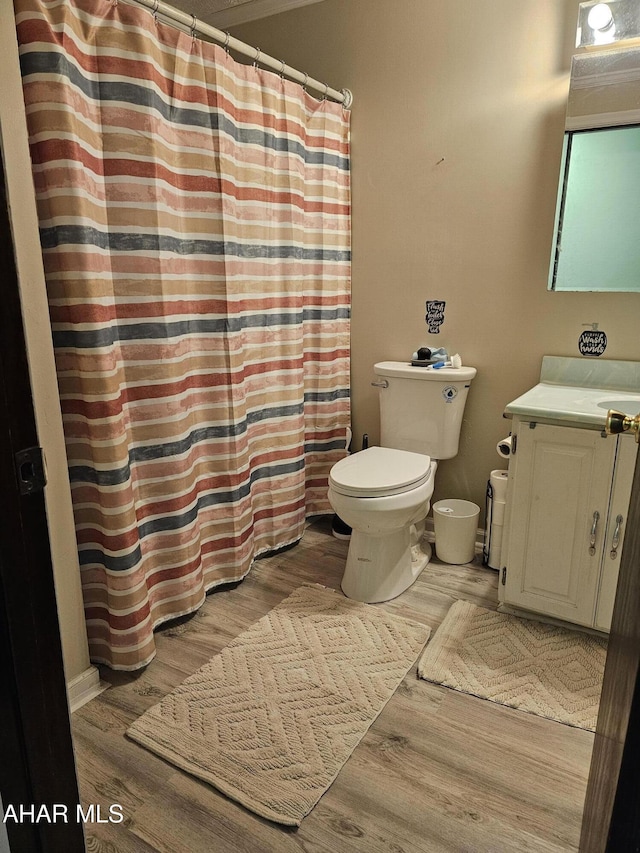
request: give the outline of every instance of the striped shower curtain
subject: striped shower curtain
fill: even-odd
[[[349,197],[348,114],[339,104],[316,100],[296,84],[261,69],[236,62],[226,51],[160,22],[146,9],[107,0],[16,0],[16,13],[30,141],[92,660],[120,669],[138,669],[155,654],[153,629],[163,621],[198,609],[208,589],[243,578],[256,555],[299,540],[307,516],[330,511],[326,497],[328,470],[344,453],[349,413],[350,202]]]

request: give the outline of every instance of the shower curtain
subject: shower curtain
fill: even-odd
[[[313,98],[300,86],[254,66],[238,63],[222,49],[159,21],[143,8],[102,0],[16,0],[16,15],[36,194],[73,499],[91,658],[117,669],[137,669],[155,656],[153,629],[163,621],[198,609],[208,589],[243,578],[256,555],[299,540],[307,516],[330,511],[326,496],[329,468],[344,455],[349,413],[350,224],[348,114],[341,105]]]

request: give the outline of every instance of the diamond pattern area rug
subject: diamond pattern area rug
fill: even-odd
[[[469,602],[458,601],[450,609],[419,661],[418,674],[423,679],[505,705],[588,730],[595,730],[606,655],[607,641],[599,637],[478,607]]]
[[[428,627],[385,613],[382,609],[345,598],[341,594],[312,584],[299,588],[137,720],[128,730],[128,736],[177,766],[212,785],[254,812],[277,823],[297,826],[322,796],[418,657],[431,632]]]

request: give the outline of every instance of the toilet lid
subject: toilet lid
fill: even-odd
[[[372,447],[347,457],[334,465],[331,470],[329,480],[331,487],[340,494],[363,497],[376,497],[397,494],[419,486],[428,479],[432,460],[426,455],[390,448]]]

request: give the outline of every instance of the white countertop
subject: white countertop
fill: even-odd
[[[567,422],[604,428],[607,412],[611,408],[620,410],[629,415],[634,415],[640,413],[640,393],[600,388],[588,388],[545,383],[541,382],[506,406],[505,413],[507,417],[516,415],[527,417]]]
[[[604,361],[547,356],[543,359],[541,382],[508,404],[504,412],[505,417],[518,416],[538,420],[547,420],[594,428],[604,428],[608,409],[617,409],[633,417],[640,412],[640,362]]]

